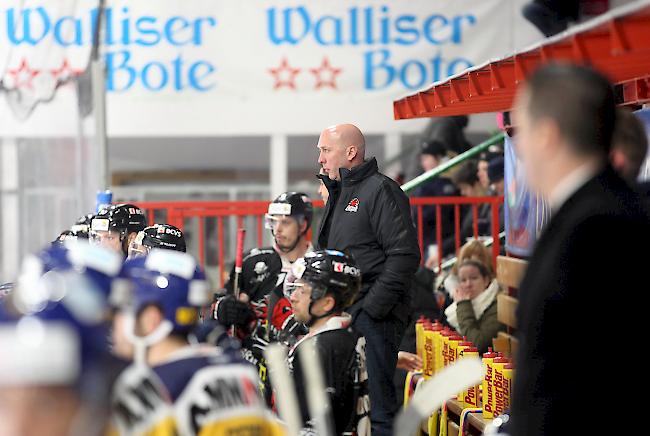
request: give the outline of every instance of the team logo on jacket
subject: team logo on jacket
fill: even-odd
[[[268,268],[265,262],[258,262],[255,264],[254,271],[257,275],[265,273],[268,269]]]
[[[345,209],[345,211],[352,212],[357,212],[358,210],[359,204],[360,202],[358,198],[356,197],[350,201]]]

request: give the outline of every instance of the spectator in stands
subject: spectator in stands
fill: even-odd
[[[644,288],[644,279],[637,274],[620,274],[621,271],[646,272],[649,263],[645,249],[650,243],[650,218],[639,197],[608,164],[616,118],[616,100],[613,87],[603,75],[587,67],[567,64],[552,64],[538,68],[528,79],[516,98],[517,151],[525,170],[528,186],[549,201],[553,214],[538,240],[518,291],[517,322],[518,351],[516,357],[517,367],[511,409],[511,436],[528,436],[570,434],[620,434],[620,423],[609,419],[588,420],[577,419],[574,408],[576,398],[631,398],[645,382],[639,376],[646,371],[647,363],[644,359],[608,359],[607,372],[617,375],[612,382],[594,383],[594,352],[611,343],[620,351],[637,346],[639,334],[647,329],[647,312],[650,305],[648,292],[630,292],[623,311],[610,311],[606,318],[608,324],[625,326],[625,331],[638,334],[621,334],[617,329],[597,328],[603,321],[603,302],[611,301],[613,290],[631,290]]]
[[[476,161],[468,161],[460,167],[452,179],[463,197],[480,197],[486,195],[486,192],[478,178]],[[474,237],[474,217],[472,205],[464,205],[461,210],[460,236],[459,239],[461,246],[468,239]],[[490,236],[490,208],[489,204],[477,205],[477,221],[476,225],[478,232],[477,236]],[[444,240],[444,253],[456,252],[456,238],[454,234]]]
[[[489,272],[491,277],[494,277],[492,266],[492,256],[489,249],[478,239],[473,239],[464,244],[461,249],[456,263],[452,268],[448,276],[444,279],[443,284],[446,291],[450,298],[455,301],[456,291],[459,285],[458,274],[458,266],[467,260],[475,260],[485,265]]]
[[[436,117],[431,119],[422,133],[416,140],[416,145],[413,149],[413,154],[408,157],[406,161],[412,163],[406,167],[405,176],[405,180],[410,180],[422,173],[422,169],[417,163],[416,157],[419,152],[421,144],[428,141],[434,140],[442,142],[454,154],[459,154],[470,149],[472,146],[466,138],[464,131],[469,122],[468,116],[453,116],[451,117]]]
[[[455,293],[454,302],[445,310],[446,320],[454,329],[464,336],[478,348],[479,352],[484,353],[492,343],[492,339],[497,336],[498,332],[503,330],[504,326],[498,321],[496,300],[500,289],[498,283],[494,281],[489,268],[480,261],[469,259],[460,264],[458,268],[458,275],[459,285]]]
[[[487,153],[482,153],[479,159],[477,169],[477,177],[483,188],[486,193],[490,190],[490,185],[488,173],[488,169],[490,158]]]
[[[491,188],[496,195],[503,196],[504,194],[504,168],[505,162],[503,156],[493,158],[489,163],[488,168],[488,176]]]
[[[422,208],[423,220],[423,229],[424,241],[423,245],[427,251],[429,246],[436,244],[436,229],[438,224],[441,226],[443,242],[446,237],[453,236],[454,226],[454,210],[453,206],[441,206],[441,223],[436,222],[436,206],[426,206]],[[453,183],[449,178],[443,176],[439,176],[426,182],[416,189],[413,194],[414,197],[431,197],[454,196],[458,195],[458,191]],[[442,142],[434,140],[423,143],[421,152],[420,161],[425,172],[434,169],[446,161],[447,155],[447,148]],[[417,211],[414,209],[414,218],[417,223]]]
[[[487,188],[486,190],[479,179],[479,173],[478,162],[470,159],[460,166],[453,179],[461,195],[467,197],[478,197],[486,195]]]
[[[643,125],[639,119],[630,111],[624,108],[617,108],[616,125],[612,142],[612,148],[610,152],[609,159],[612,166],[618,173],[623,178],[631,185],[635,185],[641,168],[645,160],[648,149],[648,145],[647,134]]]

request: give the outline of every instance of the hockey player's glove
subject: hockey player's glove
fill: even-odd
[[[219,301],[216,308],[216,316],[218,321],[225,326],[231,326],[233,325],[241,327],[247,326],[251,321],[255,320],[255,313],[248,304],[237,300],[231,296],[227,296]]]

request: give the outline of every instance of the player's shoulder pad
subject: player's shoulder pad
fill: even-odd
[[[251,249],[248,253],[246,253],[243,259],[244,262],[248,261],[257,257],[273,255],[277,255],[277,252],[271,247],[263,247],[261,248],[255,248]]]
[[[151,431],[173,424],[173,411],[170,397],[163,383],[152,369],[143,365],[132,364],[119,375],[114,385],[111,401],[111,424],[119,434],[147,434]]]
[[[174,408],[179,434],[196,434],[218,423],[223,428],[227,427],[233,431],[242,428],[264,426],[269,425],[268,417],[264,403],[258,391],[258,380],[256,371],[252,366],[245,364],[232,364],[230,365],[212,365],[206,366],[196,372],[181,395],[175,403]]]

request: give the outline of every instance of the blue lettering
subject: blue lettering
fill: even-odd
[[[202,18],[197,18],[194,23],[194,32],[193,44],[197,46],[201,46],[203,42],[202,31],[202,23],[205,22],[210,27],[215,27],[217,23],[216,19],[212,17],[206,17]]]
[[[159,44],[161,40],[161,35],[155,27],[157,19],[156,17],[148,16],[144,16],[135,21],[135,25],[136,29],[141,36],[134,41],[137,44],[144,46],[153,46]],[[151,25],[150,27],[146,25]]]
[[[435,57],[431,60],[431,64],[433,72],[433,75],[432,82],[436,82],[443,79],[441,75],[441,67],[442,59],[440,51],[439,50]]]
[[[385,16],[381,18],[381,36],[382,34],[381,42],[384,44],[389,44],[390,42],[390,31],[389,27],[390,23],[390,18]],[[388,13],[388,7],[384,6],[380,9],[384,13]]]
[[[374,44],[373,31],[373,23],[372,25],[373,17],[373,11],[372,7],[368,7],[364,9],[365,23],[366,37],[365,42],[370,45]]]
[[[127,90],[134,84],[136,77],[136,72],[134,68],[128,65],[131,56],[128,51],[121,51],[116,53],[107,53],[106,57],[107,73],[107,90],[112,91],[119,92]],[[126,83],[126,85],[118,89],[116,85],[116,76],[120,71],[126,74],[127,79],[122,83]],[[122,62],[118,65],[115,59],[117,55],[122,55]]]
[[[416,23],[417,17],[413,15],[403,15],[398,18],[395,22],[395,28],[399,34],[404,35],[412,35],[412,38],[407,39],[402,37],[402,36],[395,38],[394,43],[402,45],[411,45],[417,43],[420,37],[419,31],[414,26],[410,27],[403,27],[401,23]]]
[[[439,34],[437,38],[435,35],[441,32],[448,26],[449,22],[445,16],[436,14],[437,15],[432,15],[426,19],[423,25],[423,33],[426,39],[433,44],[438,45],[443,44],[449,39],[449,35],[448,35],[441,39]],[[436,22],[440,22],[440,26],[435,26]]]
[[[165,26],[165,36],[168,41],[173,45],[177,46],[181,46],[186,44],[191,43],[194,38],[190,35],[181,40],[177,39],[177,34],[182,32],[190,27],[190,24],[187,19],[179,16],[175,16],[170,18],[167,22]]]
[[[358,30],[357,24],[358,16],[358,10],[355,6],[355,8],[349,8],[350,22],[350,45],[359,45]]]
[[[314,36],[316,41],[321,45],[343,45],[342,34],[342,24],[341,19],[333,16],[324,16],[317,21],[314,26]],[[331,30],[332,36],[330,40],[326,41],[323,37],[321,30],[324,24],[328,24],[326,23],[331,23]]]
[[[387,61],[390,56],[390,52],[386,49],[383,49],[375,51],[369,51],[364,54],[365,62],[365,88],[369,90],[375,90],[387,88],[393,81],[395,77],[395,68],[387,63]],[[379,70],[384,71],[384,82],[380,86],[375,80],[375,75],[378,71]],[[379,61],[375,62],[375,55],[379,55],[381,58]]]
[[[167,84],[168,78],[168,73],[166,67],[160,62],[153,61],[149,63],[142,69],[141,76],[142,83],[145,88],[152,91],[159,91],[164,88]],[[153,72],[153,78],[158,78],[159,82],[157,86],[151,83],[153,79],[151,77],[150,72]]]
[[[199,91],[203,92],[208,91],[214,87],[216,83],[212,83],[206,84],[201,82],[212,74],[216,69],[213,65],[208,62],[204,61],[200,61],[195,63],[190,67],[188,75],[189,83],[191,87]]]
[[[452,41],[456,44],[460,44],[462,41],[463,30],[462,29],[462,22],[467,20],[468,25],[475,25],[477,21],[475,15],[467,15],[463,16],[457,16],[453,18],[453,24]]]
[[[474,65],[469,60],[462,58],[456,58],[448,64],[447,72],[447,76],[451,76],[465,70],[465,69],[469,68]]]
[[[400,79],[405,86],[410,89],[415,89],[420,88],[426,84],[427,80],[427,70],[424,64],[416,60],[410,60],[405,63],[402,67],[400,73]],[[409,80],[409,77],[416,77],[415,83],[411,83]],[[408,70],[414,70],[411,66],[415,67],[415,72],[411,72]]]
[[[287,8],[283,10],[284,22],[284,31],[282,36],[278,36],[276,28],[279,27],[276,23],[276,8],[271,8],[267,10],[267,13],[269,38],[274,45],[279,45],[285,42],[292,45],[295,45],[306,36],[310,29],[311,24],[309,15],[304,7],[301,6],[297,8]],[[299,27],[296,25],[292,25],[292,16],[294,11],[296,11],[302,19],[302,33],[299,32],[296,36],[292,34],[292,30]]]
[[[130,27],[129,10],[126,6],[121,10],[126,17],[121,21],[122,29],[122,45],[126,46],[130,45]]]
[[[42,31],[39,37],[33,36],[31,32],[39,28],[34,21],[31,20],[31,14],[33,10],[30,8],[24,9],[21,14],[22,16],[22,37],[18,37],[17,34],[18,23],[17,25],[14,15],[14,8],[8,9],[6,13],[7,17],[7,34],[9,39],[13,44],[17,45],[22,43],[26,43],[30,45],[36,45],[47,35],[50,29],[51,25],[50,19],[47,13],[43,7],[39,7],[34,10],[39,14],[41,19],[40,22]]]
[[[63,47],[67,47],[73,45],[82,46],[82,25],[81,21],[71,16],[66,16],[59,19],[55,24],[53,30],[55,40]],[[72,39],[64,40],[64,36],[69,36],[72,32]],[[72,27],[65,28],[63,27],[66,23],[70,23]]]

